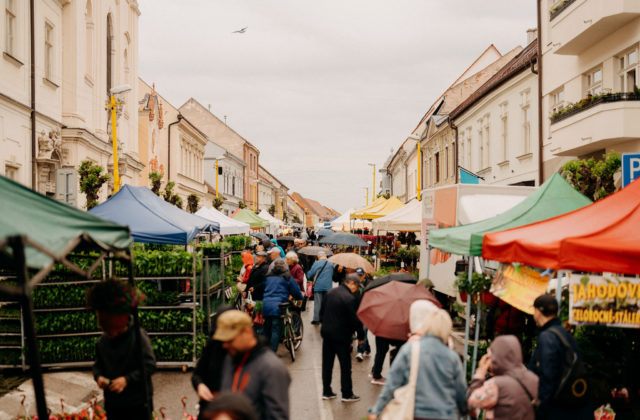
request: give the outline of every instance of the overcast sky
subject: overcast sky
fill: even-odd
[[[396,150],[438,96],[492,43],[503,53],[526,43],[526,29],[536,26],[535,0],[156,0],[142,0],[140,4],[140,76],[177,107],[193,96],[222,120],[226,114],[228,125],[260,149],[260,163],[291,189],[342,212],[365,204],[363,187],[372,185],[372,172],[367,163],[383,164],[392,149]],[[244,35],[231,32],[248,26]]]

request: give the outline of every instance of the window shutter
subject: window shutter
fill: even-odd
[[[75,207],[77,202],[77,174],[75,168],[61,168],[56,171],[56,200],[63,202]]]

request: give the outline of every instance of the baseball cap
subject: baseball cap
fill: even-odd
[[[266,257],[268,256],[267,252],[263,251],[257,251],[256,254],[257,256],[261,256]]]
[[[275,252],[278,252],[276,253],[280,254],[280,249],[276,247],[273,247],[269,249],[268,253],[271,254]]]
[[[558,311],[558,303],[555,297],[549,294],[542,294],[535,299],[533,306],[539,310],[543,315],[548,316],[557,315]]]
[[[320,251],[316,254],[319,256],[325,256],[328,254],[324,251]]]
[[[355,269],[355,273],[361,276],[365,275],[365,272],[363,268],[359,267]]]
[[[227,342],[232,340],[243,330],[248,326],[252,325],[252,319],[247,313],[237,310],[228,310],[218,316],[215,333],[212,339],[223,342]]]

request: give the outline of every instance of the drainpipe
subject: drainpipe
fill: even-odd
[[[173,122],[168,125],[168,154],[167,159],[168,157],[167,166],[167,182],[171,181],[170,180],[171,170],[170,172],[171,166],[171,127],[181,121],[183,117],[180,113],[177,116],[177,120]]]
[[[541,37],[542,33],[541,22],[541,0],[537,0],[537,43],[538,49],[537,58],[538,90],[538,164],[538,186],[542,184],[544,180],[543,167],[543,128],[542,117],[543,119],[542,110],[542,79],[543,75],[542,56],[542,44]]]
[[[36,150],[36,117],[35,84],[35,25],[34,21],[35,7],[35,0],[30,0],[30,76],[31,108],[30,112],[31,122],[31,153],[32,163],[31,167],[32,171],[32,189],[37,190]]]
[[[449,116],[448,120],[450,128],[454,130],[455,132],[455,146],[454,153],[455,153],[454,157],[455,179],[455,180],[454,184],[458,184],[459,180],[458,155],[459,146],[458,145],[458,127],[454,124],[452,119]]]

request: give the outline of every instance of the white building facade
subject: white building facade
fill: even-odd
[[[84,197],[78,194],[79,187],[77,169],[82,161],[89,159],[112,172],[111,118],[105,107],[111,88],[127,83],[133,90],[119,97],[125,101],[118,114],[119,172],[123,183],[135,183],[143,166],[137,155],[137,132],[136,79],[138,71],[138,18],[140,14],[136,0],[39,0],[35,2],[34,44],[36,139],[32,146],[31,133],[31,96],[29,3],[21,0],[3,0],[5,29],[0,35],[3,56],[0,60],[0,172],[40,192],[80,207],[84,207]],[[113,188],[112,182],[103,188],[100,198],[104,200]]]
[[[205,148],[204,161],[204,165],[205,181],[210,185],[215,187],[216,183],[216,161],[218,158],[218,186],[219,192],[224,200],[221,210],[227,216],[231,215],[235,210],[239,208],[239,203],[243,198],[243,175],[246,164],[243,160],[218,145],[210,139]]]
[[[542,118],[543,163],[544,177],[547,178],[568,160],[576,158],[601,158],[604,153],[615,151],[619,153],[640,152],[640,93],[637,89],[640,76],[640,2],[631,0],[590,1],[584,0],[543,0],[541,4],[542,86]]]

